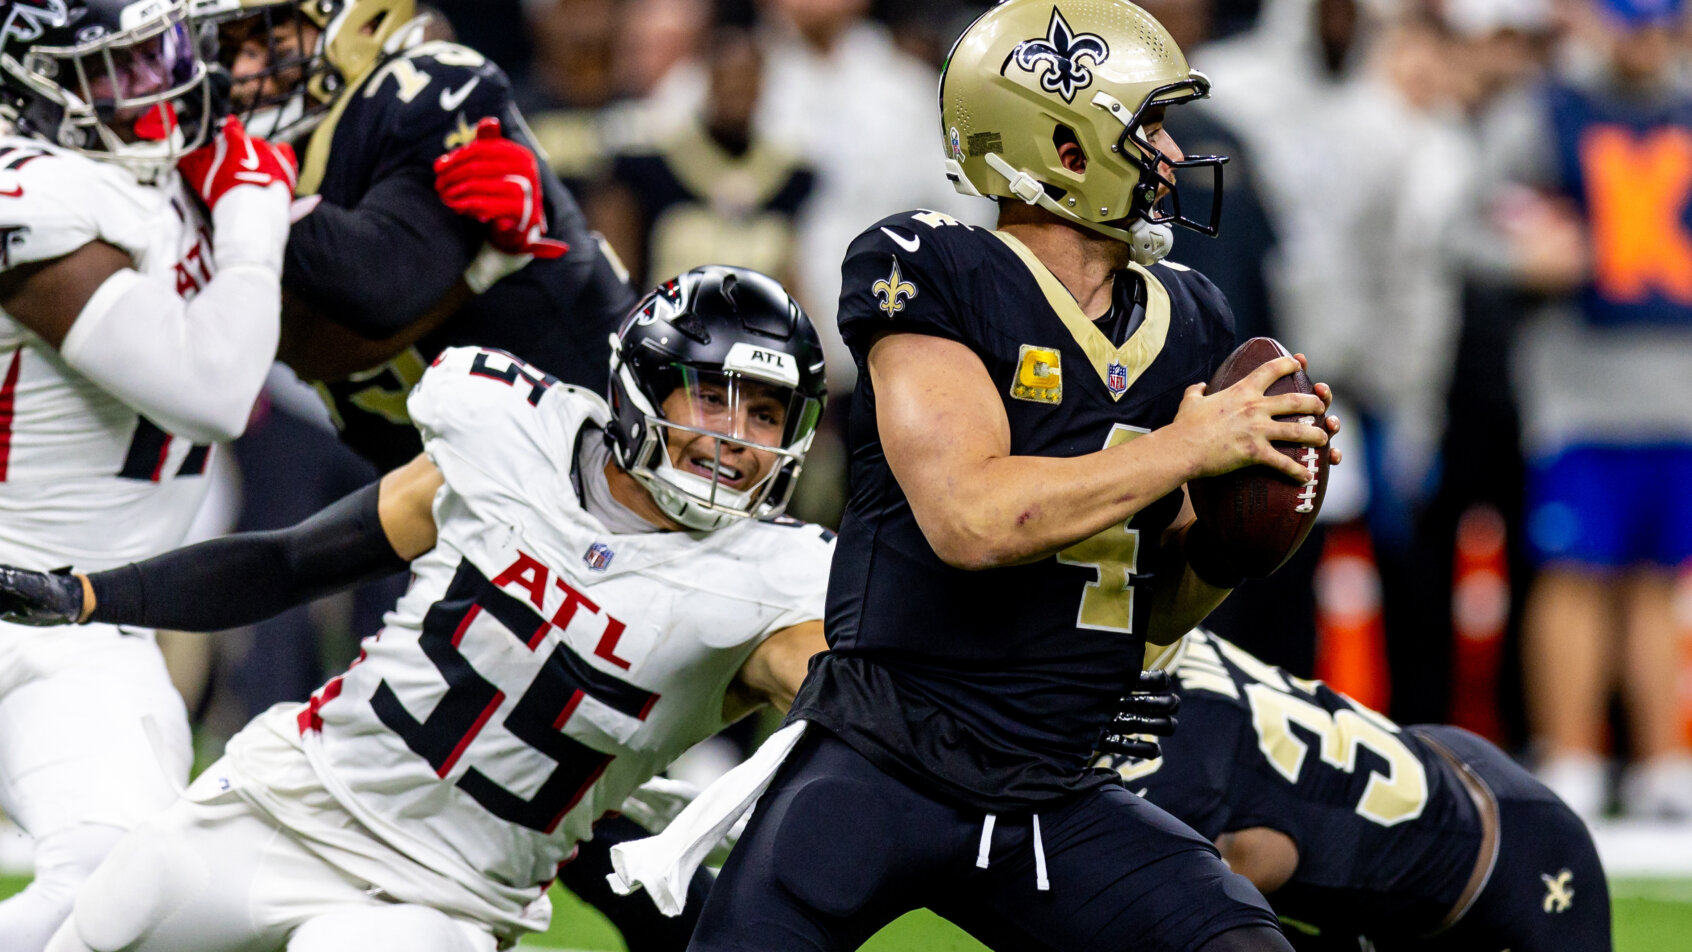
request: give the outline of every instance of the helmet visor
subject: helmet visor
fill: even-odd
[[[681,364],[670,364],[667,375],[670,387],[658,406],[658,417],[651,420],[670,468],[687,477],[688,490],[709,508],[756,515],[783,473],[792,471],[801,463],[822,412],[822,399],[806,396],[793,388],[733,372],[709,371]]]
[[[23,67],[30,73],[56,83],[120,132],[150,107],[188,95],[204,79],[205,71],[185,20],[185,11],[178,5],[165,16],[129,31],[95,37],[72,48],[35,47],[26,54]]]

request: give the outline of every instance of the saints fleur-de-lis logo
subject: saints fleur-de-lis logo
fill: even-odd
[[[32,42],[40,38],[46,29],[66,26],[69,21],[69,14],[65,0],[14,0],[3,7],[4,21],[0,26],[0,42],[14,38],[23,42]]]
[[[908,300],[917,296],[917,290],[913,284],[903,279],[897,257],[893,257],[891,273],[888,278],[877,280],[872,287],[872,293],[880,299],[879,306],[890,318],[904,309]]]
[[[1091,33],[1075,34],[1058,9],[1054,6],[1046,37],[1023,40],[1012,52],[1011,59],[1022,69],[1040,75],[1041,86],[1045,91],[1060,94],[1066,102],[1073,102],[1075,93],[1091,84],[1093,75],[1086,61],[1097,67],[1109,56],[1108,46],[1101,36]]]
[[[1575,892],[1572,886],[1572,871],[1563,868],[1556,877],[1543,873],[1539,875],[1548,890],[1543,902],[1543,910],[1547,913],[1562,913],[1571,907]]]

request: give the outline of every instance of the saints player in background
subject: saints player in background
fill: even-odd
[[[1147,643],[1173,643],[1237,582],[1216,569],[1217,541],[1181,515],[1186,480],[1262,463],[1302,478],[1270,439],[1323,447],[1337,422],[1324,417],[1328,394],[1264,397],[1268,384],[1300,367],[1293,357],[1271,362],[1225,392],[1206,394],[1203,385],[1234,345],[1229,310],[1208,280],[1161,259],[1181,218],[1174,176],[1221,165],[1217,156],[1186,160],[1162,129],[1162,113],[1209,91],[1158,22],[1128,2],[1010,0],[981,15],[956,43],[941,81],[941,125],[956,186],[1000,201],[999,231],[969,227],[931,211],[896,215],[871,225],[846,251],[839,316],[842,334],[861,366],[851,428],[852,486],[830,579],[827,629],[831,650],[814,661],[788,720],[805,726],[712,889],[690,948],[706,950],[781,948],[852,949],[901,913],[925,905],[997,949],[1286,950],[1268,904],[1200,837],[1090,765],[1092,741],[1136,678]]]
[[[513,104],[510,82],[498,67],[470,48],[447,42],[422,42],[427,17],[418,17],[412,0],[194,0],[197,15],[217,27],[219,58],[233,75],[233,106],[252,128],[294,144],[300,156],[299,218],[289,242],[283,279],[285,304],[280,356],[304,378],[319,382],[344,441],[384,471],[403,464],[418,452],[417,434],[407,420],[405,397],[430,361],[447,346],[478,345],[506,350],[573,384],[603,392],[608,338],[637,297],[587,226],[575,201],[550,172],[536,169],[534,143]]]
[[[75,915],[49,946],[56,952],[201,952],[283,946],[293,950],[489,950],[548,923],[547,886],[599,819],[684,750],[765,701],[786,707],[822,641],[820,618],[833,533],[781,516],[820,414],[825,393],[821,347],[807,317],[774,280],[744,269],[700,268],[650,294],[619,333],[609,404],[498,350],[447,349],[409,399],[427,454],[290,530],[232,536],[89,577],[5,571],[4,604],[10,615],[45,625],[80,619],[152,623],[196,631],[229,628],[371,575],[409,567],[415,580],[353,666],[305,703],[280,705],[251,723],[175,805],[129,838],[82,892]],[[74,644],[76,628],[39,634]]]
[[[1376,950],[1477,950],[1481,952],[1610,952],[1610,905],[1604,873],[1587,828],[1568,806],[1494,745],[1460,728],[1433,724],[1403,728],[1321,683],[1291,676],[1211,633],[1188,634],[1172,667],[1180,699],[1181,725],[1156,759],[1104,758],[1138,792],[1215,842],[1232,869],[1249,877],[1282,917],[1300,926],[1288,932],[1297,948],[1357,949],[1356,935],[1368,936]]]
[[[0,3],[0,111],[11,132],[0,139],[0,560],[44,571],[73,562],[96,570],[157,554],[180,543],[204,495],[210,445],[240,435],[271,363],[278,338],[279,284],[293,170],[288,155],[220,118],[181,3],[152,0],[38,0]],[[130,826],[171,802],[186,781],[191,756],[186,715],[148,629],[96,623],[69,639],[0,624],[0,808],[35,838],[36,878],[26,890],[0,904],[0,948],[39,951],[70,911],[75,889]]]

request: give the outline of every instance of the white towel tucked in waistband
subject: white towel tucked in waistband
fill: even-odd
[[[807,722],[799,719],[776,732],[747,760],[712,783],[658,835],[612,846],[611,859],[615,872],[606,878],[619,895],[627,895],[644,886],[663,915],[679,916],[685,902],[689,882],[703,859],[755,804],[806,729]]]

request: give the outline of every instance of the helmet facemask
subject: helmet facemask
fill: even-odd
[[[142,180],[150,180],[174,166],[177,159],[204,143],[214,110],[206,66],[199,56],[184,3],[174,3],[157,16],[127,30],[109,32],[99,25],[83,29],[74,45],[33,45],[16,58],[9,53],[0,57],[0,67],[35,95],[17,116],[20,125],[62,146],[94,158],[126,165]]]
[[[194,0],[197,19],[216,25],[219,61],[236,76],[232,96],[236,110],[252,134],[295,143],[310,134],[327,116],[338,98],[372,72],[383,58],[420,40],[422,20],[416,17],[414,0]],[[248,60],[259,60],[256,69]]]
[[[793,380],[762,367],[742,366],[733,352],[720,371],[670,361],[634,375],[614,337],[613,388],[614,398],[628,401],[644,419],[640,441],[622,464],[648,490],[662,511],[685,528],[709,531],[741,518],[764,518],[782,513],[790,499],[822,412],[822,399],[801,394]],[[746,345],[743,355],[750,358],[756,349]]]
[[[232,107],[252,136],[291,141],[309,132],[326,113],[332,102],[312,96],[312,89],[338,89],[339,80],[323,53],[322,31],[291,3],[280,3],[219,17],[216,22],[218,61],[237,78],[231,90]],[[256,69],[247,67],[247,61],[256,59],[261,63]]]

